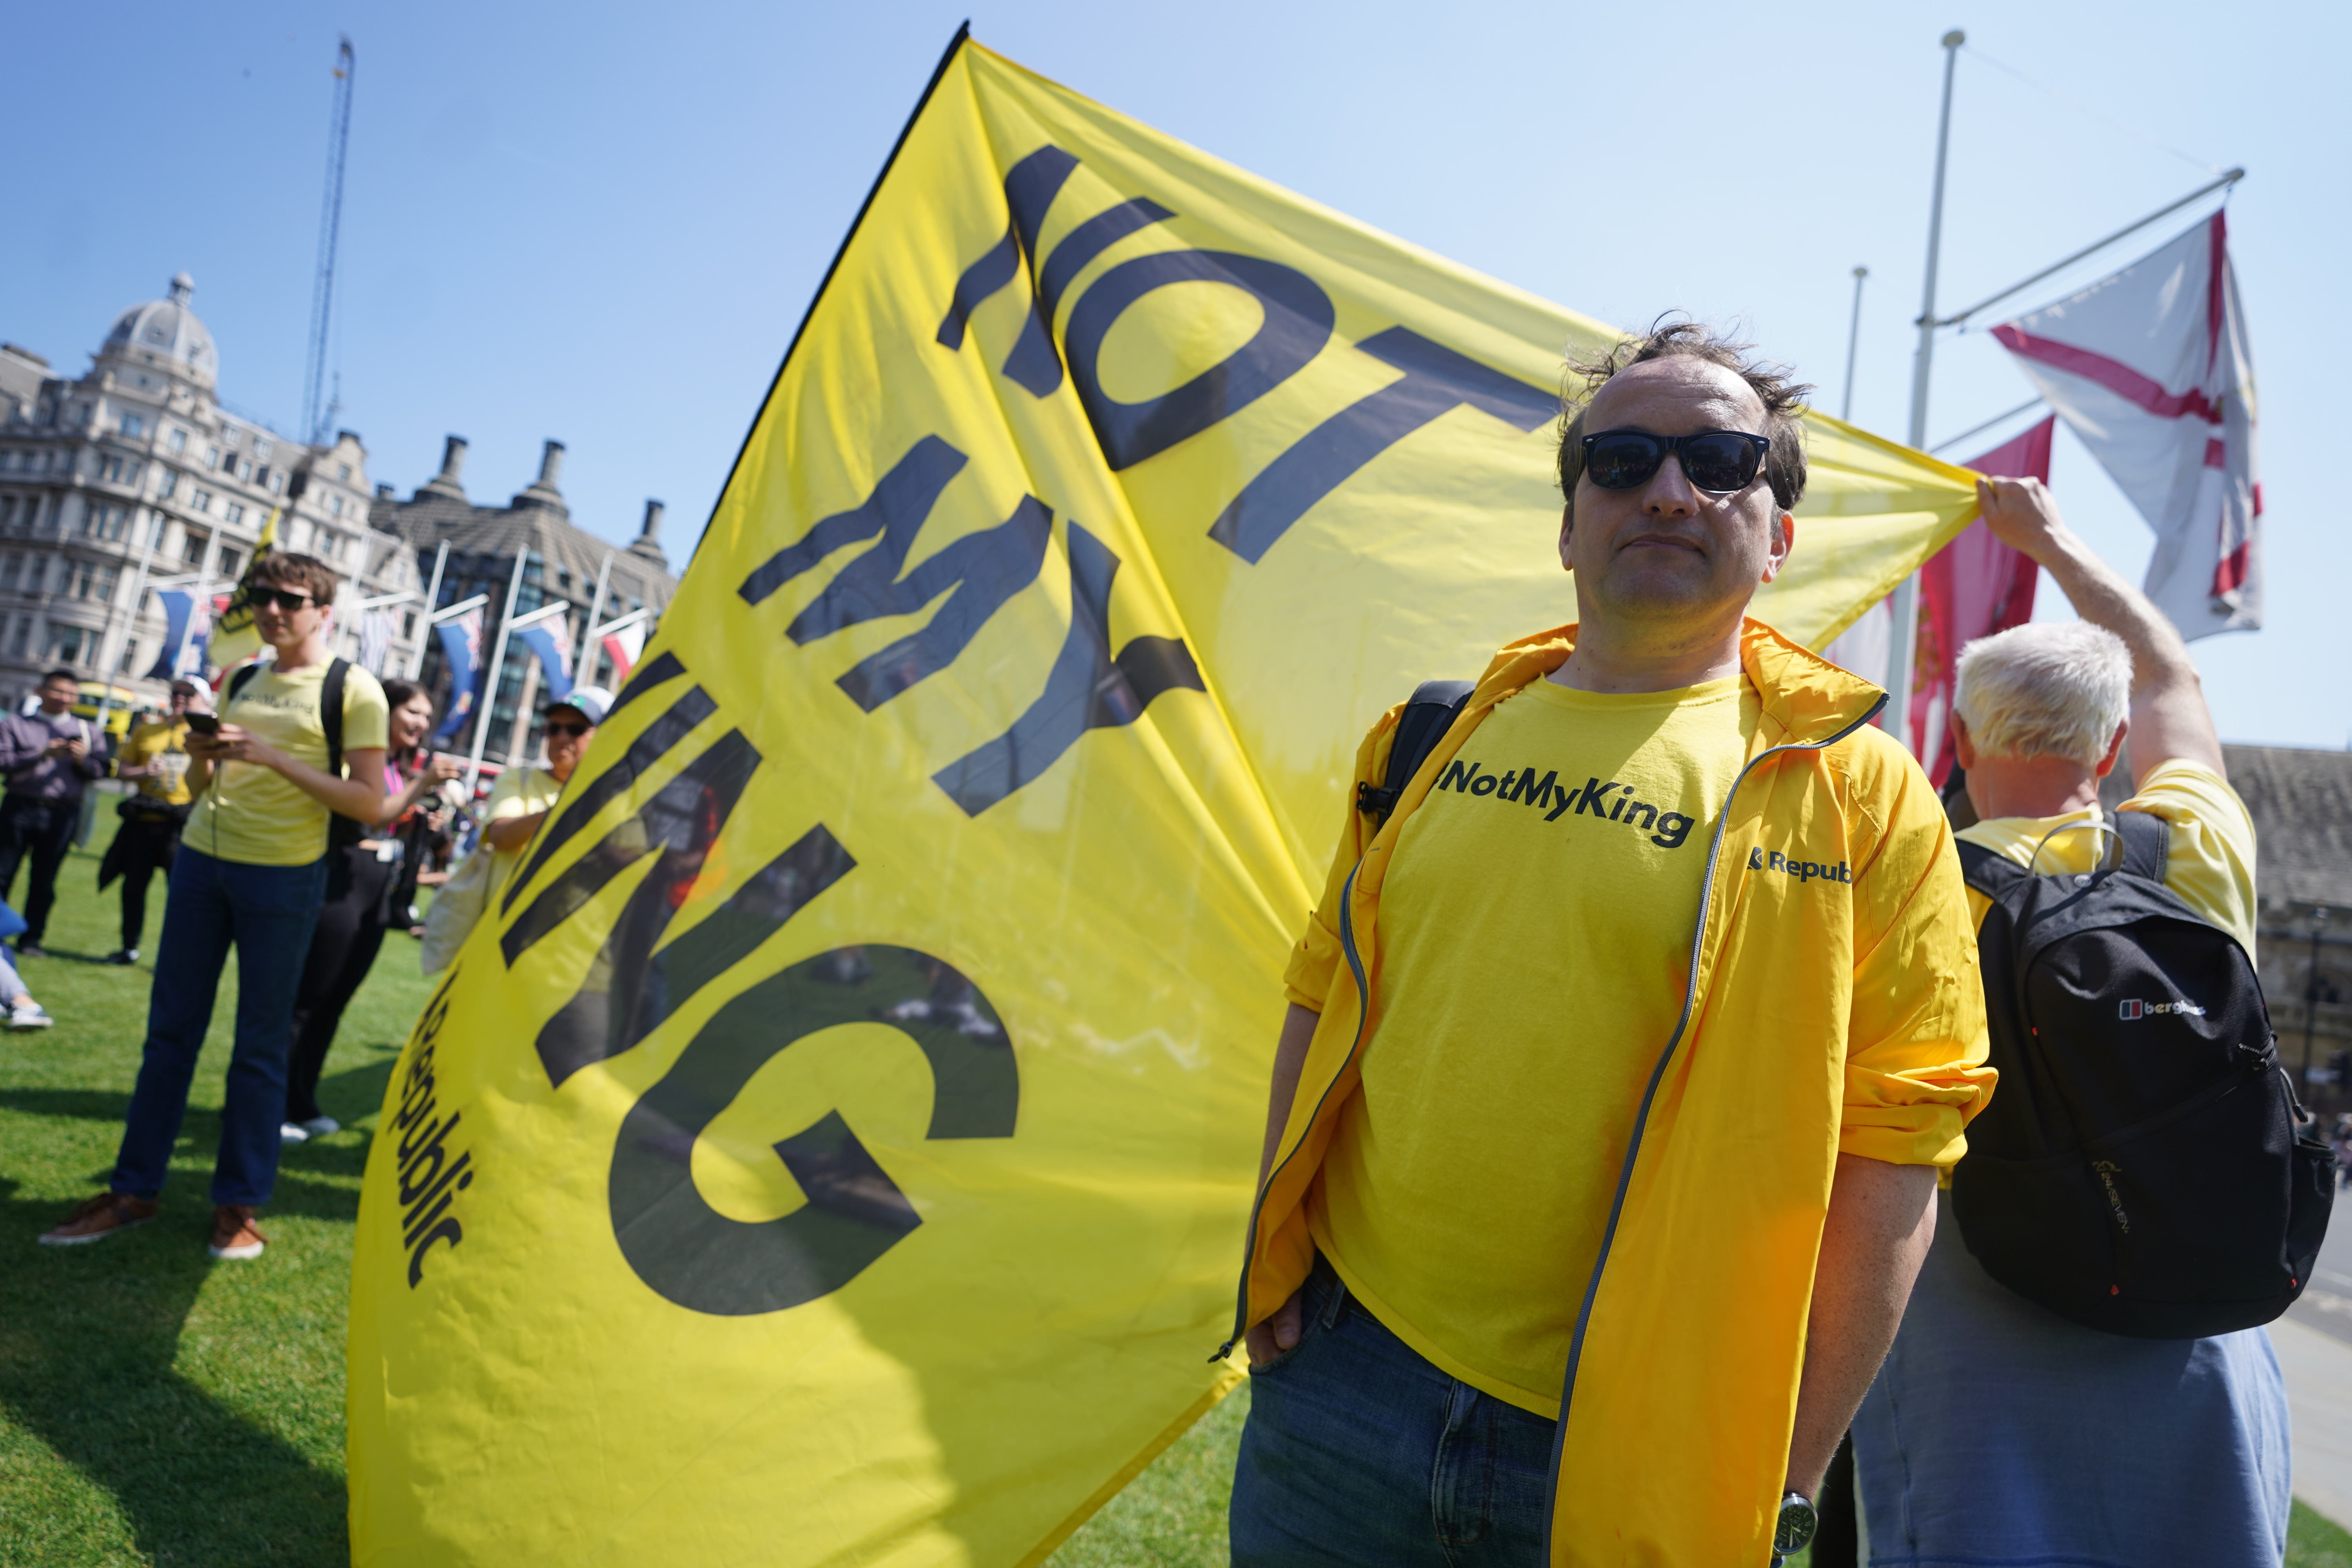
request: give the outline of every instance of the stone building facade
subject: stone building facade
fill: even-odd
[[[79,378],[56,375],[42,354],[0,342],[0,701],[12,705],[56,665],[114,680],[142,705],[162,705],[164,683],[148,679],[166,629],[152,583],[189,579],[224,594],[248,563],[274,510],[279,548],[319,555],[345,576],[334,649],[359,661],[362,601],[384,601],[392,637],[374,665],[382,676],[417,676],[446,704],[447,679],[424,604],[440,567],[436,608],[487,593],[487,649],[495,647],[517,557],[523,565],[514,614],[567,602],[580,679],[610,687],[614,672],[601,647],[586,647],[592,623],[649,608],[647,631],[677,586],[659,542],[662,503],[648,500],[635,542],[618,548],[574,525],[560,488],[562,444],[546,442],[538,479],[502,506],[475,505],[462,486],[467,441],[449,437],[440,471],[402,501],[388,484],[372,486],[362,438],[344,430],[330,445],[308,446],[220,402],[216,343],[192,309],[194,283],[184,272],[163,297],[123,311]],[[485,758],[497,763],[537,754],[536,668],[514,643],[488,711]]]
[[[608,623],[637,610],[649,610],[647,635],[677,587],[658,539],[664,503],[647,500],[635,541],[620,548],[574,525],[559,485],[565,447],[556,440],[544,443],[538,479],[502,506],[477,505],[462,487],[467,441],[448,436],[440,471],[401,501],[381,485],[371,513],[374,528],[407,542],[418,576],[430,586],[437,562],[440,574],[436,609],[486,595],[484,659],[497,645],[510,586],[516,617],[560,602],[566,605],[576,679],[611,689],[615,673],[603,647],[587,646],[592,623]],[[498,689],[477,713],[487,728],[481,750],[485,760],[500,764],[534,758],[539,750],[538,671],[520,642],[509,643]],[[449,679],[436,639],[424,652],[421,678],[441,711],[447,710]],[[471,751],[475,733],[470,726],[453,739],[456,749]],[[514,572],[518,557],[522,563],[519,587]]]
[[[365,446],[349,430],[315,447],[220,403],[216,344],[192,308],[193,282],[184,272],[173,279],[166,296],[123,311],[79,377],[52,375],[44,358],[11,343],[0,348],[0,699],[14,702],[53,665],[113,679],[144,702],[161,705],[163,684],[149,679],[165,629],[152,582],[191,576],[223,593],[249,562],[265,524],[278,513],[279,548],[319,555],[346,577],[335,642],[344,658],[360,656],[358,600],[411,595],[391,605],[393,641],[382,663],[394,672],[409,667],[423,631],[422,594],[412,551],[371,526]]]

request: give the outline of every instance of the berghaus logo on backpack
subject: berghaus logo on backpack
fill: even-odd
[[[2206,1008],[2183,999],[2168,1002],[2145,1002],[2140,999],[2123,999],[2118,1004],[2118,1018],[2124,1021],[2136,1021],[2149,1016],[2178,1015],[2201,1017],[2206,1015]]]

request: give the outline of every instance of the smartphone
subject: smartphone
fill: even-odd
[[[215,714],[198,712],[190,712],[184,715],[193,731],[208,736],[216,736],[220,727],[220,720]]]

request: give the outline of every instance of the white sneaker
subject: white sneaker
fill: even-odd
[[[325,1138],[341,1131],[341,1125],[333,1118],[322,1114],[297,1124],[308,1137]]]
[[[307,1128],[302,1124],[288,1121],[281,1124],[281,1142],[286,1143],[299,1143],[307,1142],[310,1135]]]
[[[39,1029],[51,1026],[54,1021],[37,1002],[28,997],[10,1008],[6,1023],[7,1029],[18,1031]]]

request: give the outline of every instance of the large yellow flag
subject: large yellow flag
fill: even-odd
[[[273,508],[258,535],[254,550],[230,594],[226,606],[213,624],[206,647],[205,662],[221,669],[244,662],[262,651],[264,643],[255,624],[251,597],[256,568],[275,551],[278,541],[278,527],[282,509]]]
[[[1311,903],[1361,730],[1424,678],[1475,675],[1502,640],[1572,618],[1551,475],[1561,351],[1603,346],[1609,329],[1364,227],[962,43],[942,66],[786,358],[675,604],[589,756],[420,1021],[395,1072],[368,1173],[355,1271],[349,1385],[354,1556],[362,1565],[1034,1563],[1238,1380],[1210,1354],[1229,1331],[1286,952]],[[1808,642],[1830,637],[1963,524],[1972,507],[1963,472],[1819,418],[1795,563],[1761,612]]]

